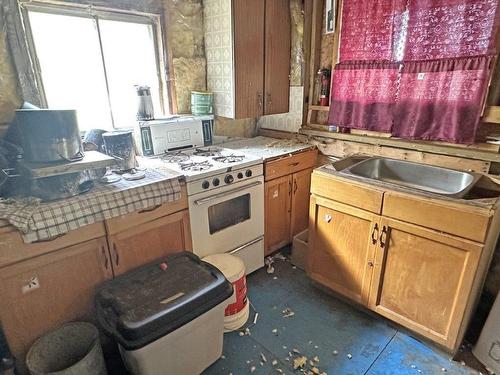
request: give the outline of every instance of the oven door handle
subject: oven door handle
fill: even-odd
[[[261,181],[257,181],[250,184],[233,189],[229,191],[224,192],[205,198],[200,199],[193,202],[197,205],[202,205],[218,199],[221,198],[228,196],[234,193],[243,191],[248,189],[262,184],[262,182]]]
[[[241,250],[250,246],[263,240],[265,238],[262,236],[258,238],[249,242],[234,249],[228,252],[228,254],[233,254]]]

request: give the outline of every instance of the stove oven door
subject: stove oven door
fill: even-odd
[[[239,256],[244,260],[248,274],[263,265],[264,203],[263,176],[233,184],[209,191],[189,196],[189,207],[194,253],[201,257],[217,253],[232,253]]]

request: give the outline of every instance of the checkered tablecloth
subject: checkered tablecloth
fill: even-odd
[[[19,200],[10,199],[6,200],[0,200],[0,219],[5,220],[22,232],[23,240],[27,243],[49,239],[90,224],[123,215],[180,199],[181,191],[178,175],[166,171],[151,169],[147,169],[145,178],[134,181],[121,180],[115,183],[107,185],[99,185],[87,193],[67,199],[51,202],[41,203],[39,199],[30,198]]]

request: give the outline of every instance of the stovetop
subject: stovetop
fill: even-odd
[[[188,182],[190,181],[201,180],[218,174],[225,173],[246,168],[263,162],[260,157],[242,152],[219,147],[212,146],[208,147],[166,152],[163,154],[151,158],[156,164],[160,164],[164,167],[183,174]]]

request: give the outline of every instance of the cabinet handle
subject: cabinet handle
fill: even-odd
[[[120,258],[119,256],[119,253],[117,249],[117,247],[115,243],[113,243],[113,250],[115,258],[115,263],[118,267]]]
[[[298,181],[294,180],[294,188],[293,192],[294,194],[296,193],[298,188],[297,182]]]
[[[373,261],[369,260],[371,261],[368,261],[368,265],[369,267],[373,267],[374,265]]]
[[[379,230],[378,225],[376,222],[375,224],[372,231],[371,235],[372,243],[373,244],[375,245],[377,242],[377,241],[379,234]]]
[[[154,211],[162,206],[163,205],[159,204],[158,205],[138,211],[138,213],[146,213]]]
[[[267,93],[266,97],[267,105],[269,105],[269,107],[272,107],[272,98],[270,93]]]
[[[324,217],[324,221],[328,223],[330,223],[332,219],[332,216],[329,214],[325,214]]]
[[[107,270],[109,265],[108,256],[107,258],[105,248],[103,245],[101,248],[101,253],[104,259],[104,265],[106,270]]]
[[[257,104],[260,109],[262,109],[263,105],[263,95],[261,93],[257,93]]]
[[[388,231],[386,227],[387,226],[383,226],[383,228],[380,237],[380,246],[381,248],[385,248],[386,247],[387,235]]]
[[[292,192],[292,183],[293,182],[289,181],[289,191],[288,192],[290,196]]]

